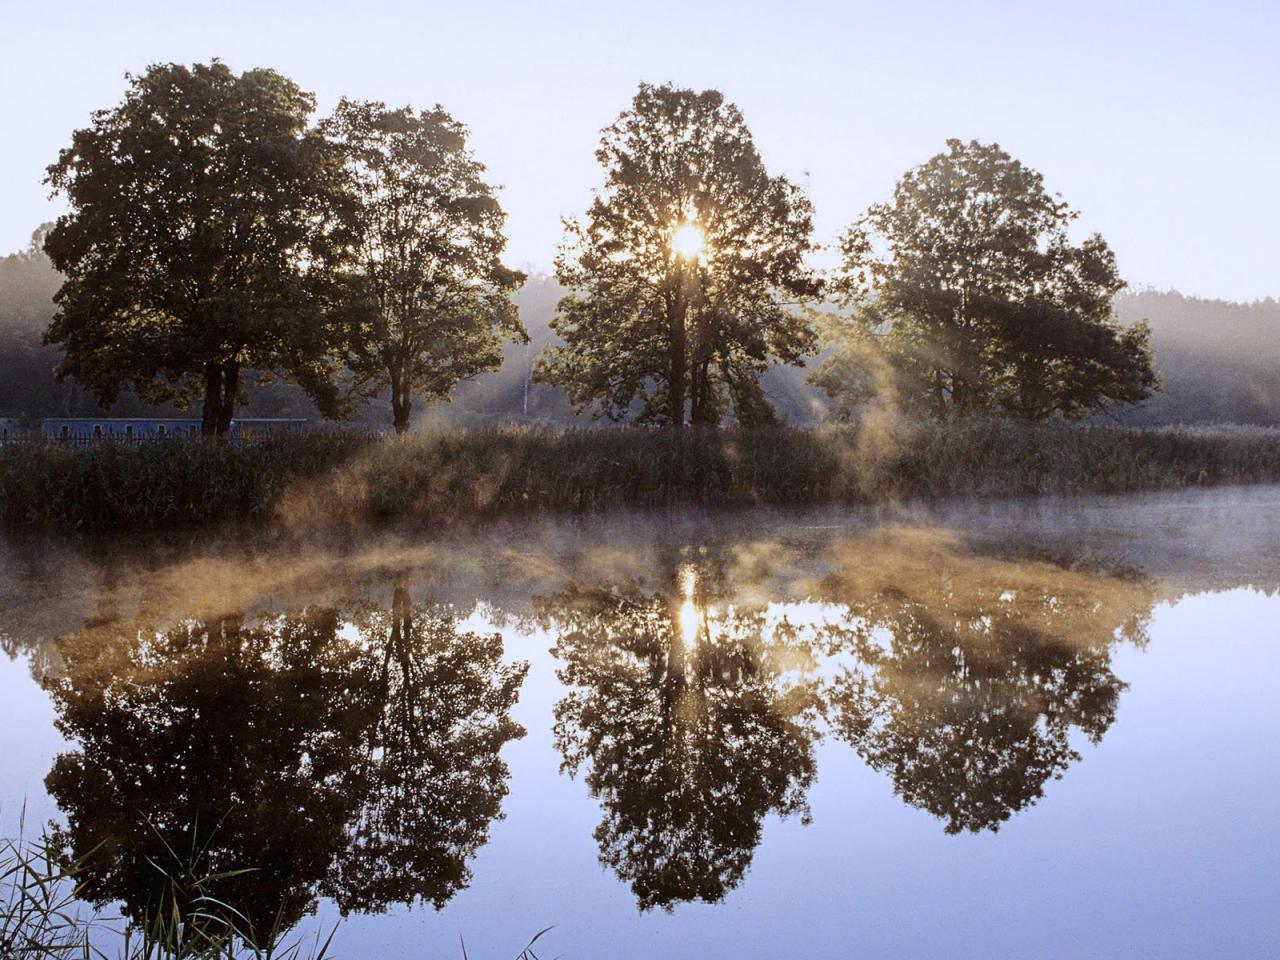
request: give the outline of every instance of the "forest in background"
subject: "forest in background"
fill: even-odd
[[[1120,293],[1114,304],[1125,326],[1144,318],[1150,322],[1157,369],[1164,389],[1139,407],[1108,412],[1108,421],[1147,426],[1235,423],[1280,427],[1280,300],[1273,298],[1247,303],[1191,297],[1172,291],[1137,290]],[[40,248],[41,230],[28,250],[0,258],[0,416],[19,416],[31,421],[50,416],[88,416],[99,412],[112,416],[181,415],[187,412],[147,405],[126,391],[108,411],[101,411],[91,395],[71,382],[55,383],[52,372],[61,350],[40,343],[54,312],[52,297],[62,280]],[[575,416],[566,396],[558,387],[530,382],[531,365],[544,348],[556,341],[549,325],[563,290],[548,274],[533,274],[514,297],[530,339],[529,345],[506,344],[503,368],[459,385],[450,403],[434,403],[418,411],[416,426],[438,423],[467,426],[496,423],[589,424],[589,417]],[[828,405],[824,393],[805,380],[818,361],[812,358],[805,368],[773,367],[762,383],[781,420],[801,426],[820,422]],[[249,402],[240,417],[319,417],[315,408],[300,389],[284,382],[249,382]],[[381,396],[361,406],[350,424],[378,431],[386,427],[389,398]]]

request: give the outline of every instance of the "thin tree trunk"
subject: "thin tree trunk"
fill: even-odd
[[[710,359],[701,361],[695,365],[693,372],[693,385],[691,419],[691,423],[696,426],[713,425],[710,408],[711,394],[710,376],[709,371]]]
[[[401,436],[407,432],[410,421],[412,401],[409,378],[397,363],[392,363],[388,371],[392,395],[392,401],[393,423],[397,436]]]
[[[412,401],[409,395],[405,394],[397,398],[393,396],[393,409],[394,425],[397,436],[401,436],[407,432],[409,427]]]
[[[203,437],[213,437],[217,435],[221,406],[222,369],[220,365],[214,362],[205,362],[204,369],[205,391],[202,412],[202,421],[201,432]]]
[[[217,431],[219,437],[228,437],[237,400],[240,380],[240,369],[238,363],[230,362],[223,365],[222,372],[222,392]]]
[[[687,332],[686,325],[688,304],[683,285],[682,276],[682,288],[678,291],[670,313],[669,328],[669,361],[668,384],[669,418],[671,426],[679,428],[684,426],[684,416],[686,393],[687,361]]]

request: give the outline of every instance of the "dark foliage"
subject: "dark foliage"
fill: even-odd
[[[340,158],[308,125],[315,99],[275,71],[253,70],[238,76],[216,60],[208,66],[155,65],[131,80],[125,100],[114,109],[98,111],[49,169],[48,183],[68,198],[71,212],[60,217],[45,241],[45,250],[64,277],[47,342],[65,347],[58,375],[71,376],[108,404],[128,385],[147,401],[181,402],[203,395],[204,433],[225,435],[241,394],[245,370],[286,371],[330,411],[338,410],[334,361],[324,318],[330,270],[344,252]]]

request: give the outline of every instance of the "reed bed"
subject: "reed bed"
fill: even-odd
[[[0,447],[0,523],[12,527],[40,527],[110,532],[272,521],[294,527],[335,523],[400,521],[436,524],[531,512],[579,512],[613,508],[843,503],[915,498],[1121,492],[1204,485],[1280,481],[1280,430],[1260,428],[1132,428],[976,420],[945,424],[889,420],[809,431],[789,428],[694,430],[601,429],[564,431],[523,427],[437,431],[393,439],[324,431],[272,438],[245,445],[198,441],[174,441],[68,449],[33,441]]]
[[[129,924],[120,918],[106,917],[82,901],[82,866],[69,862],[48,837],[28,841],[20,837],[0,839],[0,960],[324,960],[332,955],[331,947],[336,927],[325,936],[295,936],[280,922],[270,931],[254,931],[242,912],[216,898],[212,892],[223,875],[196,873],[197,863],[184,864],[172,873],[160,874],[171,887],[185,886],[189,901],[182,911],[175,902],[158,904],[140,923]],[[542,960],[533,947],[553,928],[547,927],[534,934],[515,960]],[[469,960],[464,941],[460,939],[460,956]]]
[[[251,932],[242,915],[210,894],[219,876],[168,876],[169,885],[185,884],[191,897],[187,910],[160,903],[141,923],[129,924],[117,917],[107,917],[82,901],[81,866],[68,861],[48,838],[29,842],[19,837],[0,840],[0,959],[5,960],[222,960],[326,960],[332,936],[309,945],[300,939],[287,941],[285,928]]]

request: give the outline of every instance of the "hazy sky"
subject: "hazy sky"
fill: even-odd
[[[1280,2],[1110,3],[677,2],[611,3],[159,2],[0,0],[0,253],[25,247],[32,229],[60,209],[40,183],[44,168],[93,110],[119,102],[126,72],[154,62],[222,59],[235,69],[272,66],[316,93],[323,113],[342,95],[420,105],[440,103],[471,127],[473,148],[505,191],[512,265],[551,266],[563,216],[583,210],[600,175],[592,156],[600,130],[626,106],[639,81],[719,88],[742,108],[770,170],[807,182],[818,212],[819,239],[827,243],[868,204],[887,195],[901,172],[941,150],[947,137],[993,140],[1044,173],[1049,187],[1082,212],[1081,227],[1108,237],[1130,282],[1240,300],[1280,293]]]

